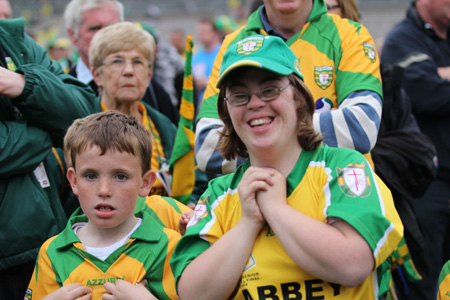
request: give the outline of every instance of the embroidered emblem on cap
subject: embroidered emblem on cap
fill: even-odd
[[[239,42],[236,50],[238,54],[248,55],[260,49],[263,45],[264,39],[261,37],[249,37]]]
[[[297,58],[294,62],[294,69],[300,74],[301,74],[299,61]]]

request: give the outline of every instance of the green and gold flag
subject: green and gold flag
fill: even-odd
[[[191,34],[186,38],[186,56],[182,97],[180,107],[180,119],[170,162],[170,172],[172,175],[172,192],[170,196],[185,204],[188,204],[195,185],[195,171],[196,167],[194,150],[195,136],[193,129],[195,110],[193,102],[194,94],[193,95],[192,59],[192,52],[193,44]]]

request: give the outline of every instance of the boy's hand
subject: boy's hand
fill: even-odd
[[[193,211],[191,210],[189,210],[184,213],[183,214],[180,219],[179,226],[180,234],[183,236],[186,232],[188,222],[189,222],[193,215]]]
[[[151,294],[145,287],[148,281],[144,280],[138,284],[134,285],[130,282],[118,279],[115,283],[105,283],[104,286],[108,293],[103,294],[102,299],[105,300],[144,300],[142,299],[149,300],[159,300]]]
[[[91,288],[86,287],[79,283],[73,283],[66,286],[64,286],[60,288],[54,292],[44,297],[43,300],[75,300],[73,299],[82,300],[87,300],[91,299],[92,295],[92,291]]]

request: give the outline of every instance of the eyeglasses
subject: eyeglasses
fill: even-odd
[[[109,67],[112,69],[117,71],[121,71],[125,68],[127,61],[130,61],[133,68],[136,72],[147,70],[150,66],[150,64],[145,60],[138,58],[133,59],[131,60],[127,60],[123,58],[114,58],[112,59],[103,61],[101,65],[104,65]]]
[[[257,96],[259,100],[267,102],[273,100],[279,96],[283,90],[284,90],[291,84],[290,81],[287,85],[281,88],[272,87],[266,88],[254,93],[239,93],[231,95],[228,97],[224,97],[225,102],[227,100],[230,105],[235,106],[240,106],[245,105],[249,102],[252,95],[256,95]]]
[[[340,4],[327,4],[327,10],[331,10],[337,8],[341,7],[340,6]]]

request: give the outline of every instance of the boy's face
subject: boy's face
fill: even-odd
[[[100,155],[101,152],[99,147],[95,145],[87,148],[75,158],[76,169],[70,168],[67,175],[72,187],[74,193],[78,196],[81,208],[88,218],[90,223],[98,228],[116,228],[118,229],[129,226],[129,224],[135,221],[134,212],[136,203],[138,196],[144,197],[148,195],[153,184],[156,178],[155,172],[150,170],[143,175],[140,159],[129,153],[112,150],[108,150],[104,155]]]

